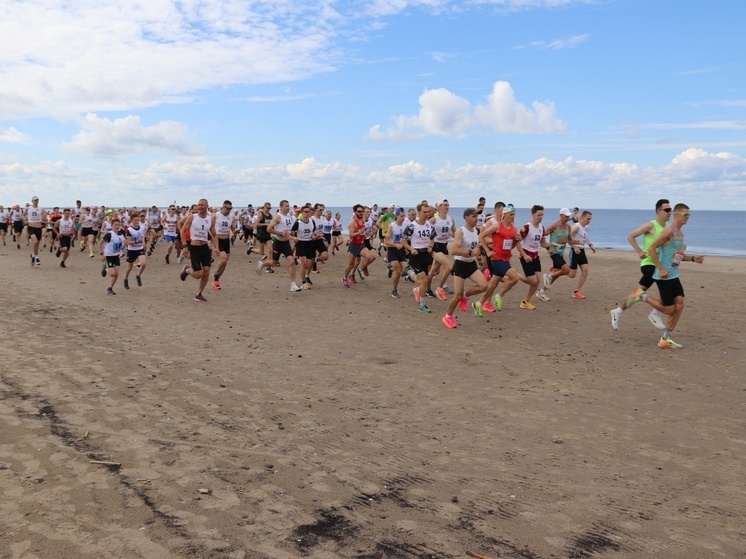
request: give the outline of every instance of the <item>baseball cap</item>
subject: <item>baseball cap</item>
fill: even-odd
[[[513,205],[514,204],[507,204],[503,209],[503,214],[508,213],[515,213],[515,209]]]
[[[36,196],[33,196],[32,199],[32,201],[37,201],[40,199]]]
[[[446,199],[444,199],[437,203],[436,207],[439,207],[443,205],[444,204],[449,204],[448,200]]]
[[[564,215],[570,217],[574,214],[573,213],[569,208],[565,207],[564,207],[560,209],[559,213],[560,215]]]
[[[404,209],[401,207],[397,207],[395,211],[395,215],[397,215],[404,212]]]

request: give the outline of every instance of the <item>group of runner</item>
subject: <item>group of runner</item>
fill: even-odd
[[[199,282],[195,300],[206,303],[204,292],[211,279],[214,290],[221,290],[220,280],[226,269],[234,243],[239,239],[247,246],[247,253],[258,255],[257,274],[272,273],[284,257],[292,293],[312,288],[311,273],[346,244],[347,264],[340,282],[346,289],[370,276],[369,268],[381,255],[387,264],[392,298],[399,298],[400,281],[413,282],[412,293],[419,312],[432,313],[426,302],[431,297],[449,302],[442,322],[448,329],[456,328],[455,311],[473,312],[476,317],[502,310],[505,295],[521,281],[528,289],[518,308],[535,311],[535,300],[550,301],[549,292],[561,277],[578,278],[571,297],[585,299],[581,290],[590,273],[586,249],[596,252],[588,234],[593,213],[563,207],[551,225],[543,226],[544,208],[538,204],[531,208],[531,221],[517,227],[514,205],[496,202],[492,214],[485,211],[485,199],[463,213],[464,226],[456,228],[447,199],[431,206],[426,200],[407,211],[394,205],[381,209],[355,204],[344,238],[340,213],[335,216],[320,203],[291,207],[285,199],[274,214],[269,202],[257,208],[235,209],[229,200],[213,209],[205,198],[192,206],[119,209],[81,205],[48,212],[40,207],[36,196],[24,207],[0,208],[0,236],[5,246],[8,233],[20,250],[24,228],[32,266],[40,266],[40,243],[56,254],[63,269],[76,240],[91,258],[98,246],[102,276],[109,279],[107,293],[114,295],[123,256],[126,260],[123,287],[129,289],[129,277],[134,270],[138,287],[157,242],[162,238],[167,244],[164,260],[169,265],[173,253],[179,262],[188,259],[178,275],[183,282],[190,276]],[[667,348],[682,348],[671,336],[684,308],[684,294],[678,276],[678,264],[686,259],[701,263],[704,257],[686,254],[681,229],[691,214],[683,203],[672,209],[667,199],[656,203],[656,218],[632,231],[627,240],[640,256],[642,275],[638,287],[611,312],[612,328],[617,331],[623,311],[641,300],[653,307],[648,319],[663,332],[658,345]],[[546,249],[552,264],[543,272],[539,250]],[[660,300],[647,292],[654,282],[659,286]],[[513,255],[519,257],[520,269],[511,267]],[[642,236],[643,247],[636,242]]]

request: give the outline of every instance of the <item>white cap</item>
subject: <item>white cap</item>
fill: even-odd
[[[559,213],[560,215],[564,215],[570,217],[574,216],[573,215],[573,212],[568,208],[566,207],[564,207],[560,209]]]

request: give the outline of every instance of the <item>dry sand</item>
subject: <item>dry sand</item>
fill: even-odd
[[[687,263],[682,270],[688,305],[675,336],[685,350],[660,350],[643,303],[625,312],[619,332],[611,331],[608,311],[639,279],[634,253],[604,252],[592,256],[585,301],[571,299],[572,282],[562,279],[535,312],[517,308],[526,288],[520,284],[507,297],[504,312],[479,318],[458,314],[459,329],[448,330],[439,322],[446,303],[431,300],[432,316],[418,313],[407,285],[400,300],[392,299],[383,263],[375,262],[370,279],[347,290],[339,283],[344,256],[334,256],[314,277],[314,289],[290,294],[286,268],[256,277],[253,258],[237,247],[218,293],[207,288],[208,304],[192,302],[196,281],[179,282],[177,264],[166,266],[160,244],[143,277],[144,285],[107,297],[98,261],[75,252],[63,271],[52,254],[41,252],[42,267],[29,267],[28,250],[0,246],[2,352],[0,419],[0,556],[4,558],[380,558],[463,558],[469,552],[493,559],[746,557],[744,318],[746,260],[708,257],[702,266]]]

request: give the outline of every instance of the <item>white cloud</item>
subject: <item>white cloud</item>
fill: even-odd
[[[589,34],[584,34],[580,35],[577,35],[562,39],[556,39],[546,43],[542,43],[536,46],[543,49],[561,50],[570,48],[574,48],[586,42],[590,36]]]
[[[568,7],[574,5],[589,3],[594,0],[457,0],[373,0],[367,4],[366,10],[369,15],[376,16],[386,16],[398,14],[410,9],[427,9],[436,13],[461,10],[470,5],[477,5],[490,6],[505,11],[512,12],[525,10]]]
[[[33,189],[48,204],[68,204],[76,198],[109,205],[163,205],[176,200],[187,204],[202,196],[212,199],[230,199],[237,205],[287,198],[293,203],[322,201],[331,206],[344,206],[360,202],[397,203],[412,205],[422,199],[448,198],[454,206],[469,206],[480,195],[512,202],[524,208],[536,203],[557,207],[581,203],[587,207],[642,207],[653,193],[664,193],[669,198],[682,199],[703,209],[746,209],[746,159],[733,153],[711,153],[696,147],[681,152],[667,164],[659,167],[640,167],[634,163],[576,159],[572,157],[556,160],[543,157],[527,163],[498,163],[455,166],[447,163],[434,169],[416,160],[380,168],[365,168],[340,161],[322,162],[313,157],[290,163],[267,166],[248,166],[236,169],[215,163],[204,157],[189,157],[152,165],[144,169],[118,168],[105,171],[74,167],[63,161],[46,161],[34,166],[16,162],[0,163],[0,197],[5,203],[24,200]]]
[[[12,127],[8,129],[0,128],[0,142],[10,143],[15,144],[31,144],[31,138],[25,134],[19,131],[16,128]]]
[[[499,81],[494,84],[492,93],[487,97],[487,104],[472,106],[470,102],[443,88],[425,91],[419,98],[420,112],[416,115],[394,117],[394,125],[388,129],[382,130],[380,125],[373,126],[368,132],[367,139],[371,141],[386,141],[411,140],[429,136],[464,137],[469,130],[479,126],[487,127],[500,134],[545,134],[563,131],[565,127],[564,122],[556,117],[553,103],[533,102],[531,109],[516,101],[512,88],[508,82]]]
[[[167,152],[183,155],[195,155],[202,152],[203,148],[194,143],[186,126],[175,121],[164,121],[152,126],[143,126],[139,117],[131,115],[124,118],[112,120],[101,118],[94,114],[89,114],[79,120],[83,130],[74,137],[73,141],[62,145],[67,152],[91,157],[116,158],[126,154],[137,154],[159,152]]]
[[[299,79],[332,69],[337,55],[332,39],[336,36],[335,24],[341,16],[325,1],[312,3],[230,0],[190,0],[183,2],[160,0],[133,3],[110,0],[95,2],[67,2],[63,0],[30,0],[0,4],[0,71],[4,77],[0,84],[0,119],[46,116],[65,118],[90,111],[125,110],[181,101],[202,89],[233,84],[274,83]]]

